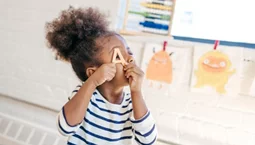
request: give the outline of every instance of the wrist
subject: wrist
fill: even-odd
[[[133,93],[138,94],[142,92],[141,89],[142,88],[137,88],[139,87],[135,88],[130,88],[130,92]]]
[[[136,97],[137,98],[138,97],[142,97],[142,93],[141,90],[131,90],[131,97]]]
[[[88,82],[88,84],[92,85],[93,88],[94,86],[95,90],[98,86],[98,84],[96,80],[91,77],[89,77],[86,82]]]

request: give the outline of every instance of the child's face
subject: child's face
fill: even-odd
[[[96,42],[98,44],[102,47],[103,47],[99,55],[99,57],[103,63],[112,63],[114,52],[115,49],[118,48],[123,57],[126,62],[128,62],[132,59],[132,53],[128,46],[127,45],[124,39],[117,35],[113,35],[108,37],[103,38],[99,38]],[[123,66],[121,63],[117,63],[116,66],[116,74],[112,81],[111,81],[114,85],[119,86],[124,86],[128,85],[128,80],[125,76],[124,73]]]

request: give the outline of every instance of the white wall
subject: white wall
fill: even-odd
[[[20,99],[55,109],[59,109],[66,100],[66,97],[77,83],[77,81],[69,65],[55,60],[52,54],[45,44],[45,39],[44,26],[47,21],[51,21],[53,18],[57,17],[61,10],[66,9],[71,5],[76,6],[95,6],[110,16],[108,20],[112,22],[110,27],[114,27],[117,12],[118,0],[105,1],[99,0],[88,1],[80,0],[72,0],[37,1],[31,0],[21,1],[15,0],[3,1],[0,1],[0,35],[1,43],[0,64],[1,68],[0,75],[0,92],[14,97]]]
[[[250,96],[241,95],[227,96],[207,95],[199,93],[192,93],[187,91],[176,93],[172,93],[169,95],[162,95],[162,92],[151,92],[151,88],[144,87],[145,99],[157,122],[157,126],[159,130],[159,137],[164,140],[187,145],[255,145],[255,126],[253,122],[255,121],[255,98]],[[213,45],[206,45],[197,43],[169,40],[168,43],[176,46],[185,47],[203,46],[213,48]],[[147,39],[126,37],[134,50],[140,47],[141,43]],[[254,61],[255,59],[255,49],[250,49],[244,48],[244,58],[248,58]],[[249,65],[249,67],[253,67],[253,70],[245,66],[248,66],[246,62],[242,62],[242,66],[247,70],[254,73],[255,63]],[[159,38],[152,41],[151,38],[147,42],[162,42],[165,38]],[[190,84],[183,84],[183,90],[190,87]],[[189,66],[192,66],[192,57],[189,55]],[[187,73],[191,73],[193,67],[189,67]],[[241,86],[242,90],[246,90],[247,85]],[[232,48],[235,49],[243,49],[241,48]],[[243,73],[240,74],[242,77]],[[248,79],[252,79],[247,77]]]
[[[10,0],[8,1],[0,1],[0,38],[1,42],[0,65],[0,93],[4,94],[53,109],[59,110],[67,100],[67,97],[76,85],[77,80],[71,69],[70,65],[59,61],[55,61],[53,55],[45,46],[44,29],[45,22],[50,20],[56,16],[61,9],[66,9],[69,5],[98,6],[105,11],[109,11],[111,17],[108,19],[113,22],[111,26],[113,28],[117,12],[117,0],[106,1],[104,0],[95,0],[91,1],[73,0],[35,1],[31,0],[21,1]],[[179,93],[172,96],[164,96],[159,99],[156,95],[148,91],[145,94],[148,105],[157,121],[160,133],[159,137],[173,142],[190,145],[194,144],[203,145],[255,145],[255,98],[247,96],[231,96],[227,97],[217,96],[211,96],[186,92]],[[139,38],[126,37],[136,56],[135,59],[140,62],[142,54],[142,49],[145,39]],[[246,49],[248,54],[255,53],[253,50]],[[171,41],[173,43],[184,44],[183,42]],[[201,44],[185,43],[187,45],[199,45]],[[155,41],[163,40],[165,38],[159,38]],[[152,41],[155,39],[150,39],[146,41]]]

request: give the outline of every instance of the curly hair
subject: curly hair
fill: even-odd
[[[75,8],[71,6],[66,10],[63,10],[58,18],[56,18],[51,22],[47,22],[45,26],[46,32],[46,39],[48,43],[48,47],[53,50],[56,51],[56,55],[61,59],[70,62],[74,71],[79,79],[84,82],[87,78],[86,71],[86,65],[100,65],[99,59],[97,59],[97,52],[101,49],[95,42],[97,38],[111,34],[108,28],[108,23],[105,18],[105,16],[96,9],[90,8]]]

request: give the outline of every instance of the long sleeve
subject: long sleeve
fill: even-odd
[[[60,133],[64,136],[70,136],[74,134],[78,129],[81,125],[81,123],[78,124],[73,126],[68,124],[67,120],[66,119],[64,107],[62,107],[61,111],[58,113],[57,118],[57,127]],[[81,86],[79,84],[74,91],[73,91],[71,95],[68,99],[69,100],[77,93]]]
[[[140,145],[151,145],[155,143],[157,138],[157,130],[155,124],[155,122],[150,112],[148,111],[141,119],[137,120],[135,120],[132,116],[131,119],[130,119],[132,123],[133,131],[135,138],[136,142]]]
[[[59,113],[57,117],[57,127],[60,133],[64,136],[70,136],[74,134],[78,129],[80,127],[81,123],[74,126],[69,125],[66,119],[64,111],[64,106],[61,111]]]

